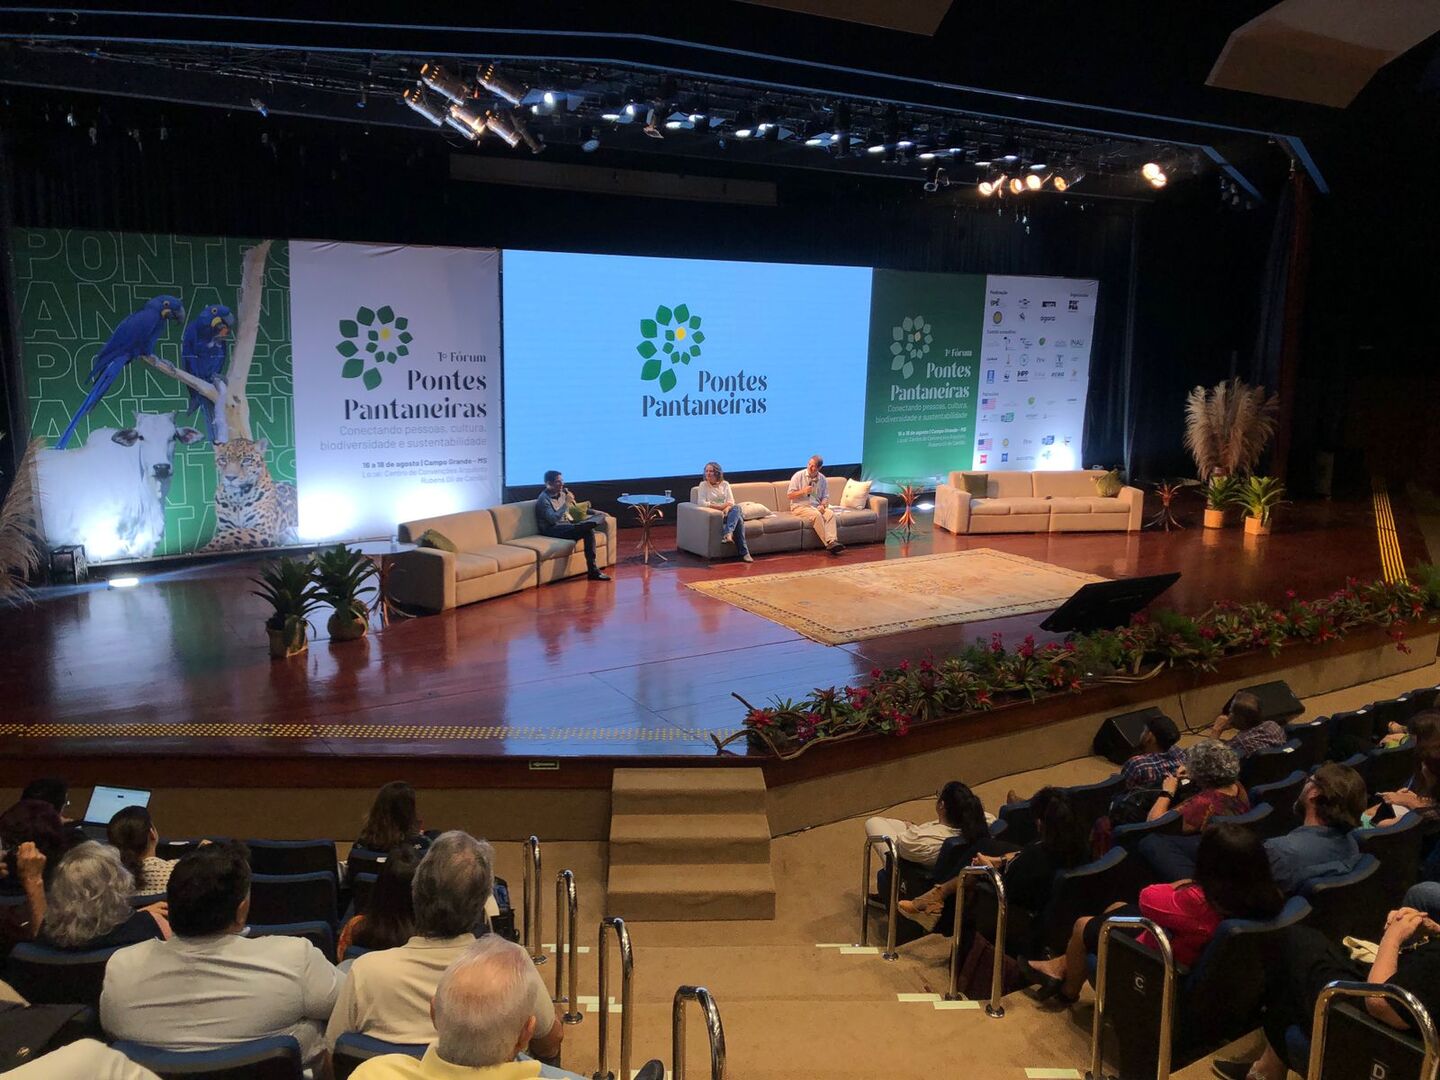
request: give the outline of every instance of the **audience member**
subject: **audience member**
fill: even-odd
[[[1184,762],[1184,754],[1178,745],[1180,733],[1174,721],[1162,714],[1147,718],[1144,732],[1134,754],[1125,761],[1120,771],[1124,786],[1127,790],[1159,788],[1164,778],[1175,774]]]
[[[1390,825],[1404,818],[1407,813],[1415,813],[1428,823],[1440,818],[1440,785],[1437,781],[1440,776],[1440,711],[1428,710],[1411,718],[1408,737],[1414,739],[1417,764],[1415,771],[1404,787],[1396,791],[1379,793],[1380,801],[1366,810],[1362,820],[1365,827]]]
[[[13,857],[14,876],[18,890],[25,898],[23,902],[0,905],[0,961],[7,957],[14,944],[33,940],[38,934],[44,920],[47,906],[44,877],[47,861],[45,856],[34,842],[28,841],[20,844]],[[0,861],[0,883],[10,883],[10,866],[6,861]]]
[[[1409,739],[1414,741],[1417,747],[1418,756],[1425,757],[1440,756],[1433,752],[1440,741],[1440,710],[1428,709],[1419,712],[1409,717],[1405,722],[1391,721],[1387,726],[1387,734],[1379,741],[1384,746],[1394,746],[1399,745]]]
[[[69,1080],[82,1077],[86,1080],[160,1080],[157,1074],[133,1062],[123,1054],[94,1039],[82,1039],[67,1044],[4,1073],[8,1080]]]
[[[960,781],[950,781],[945,784],[937,795],[935,804],[936,820],[918,824],[878,816],[869,818],[865,823],[866,834],[871,837],[890,836],[895,840],[899,857],[932,869],[935,865],[945,842],[955,837],[963,837],[966,843],[974,845],[990,834],[982,804],[969,787]]]
[[[1259,750],[1281,746],[1287,742],[1285,731],[1277,722],[1264,718],[1260,700],[1253,692],[1239,691],[1233,695],[1225,712],[1221,713],[1204,734],[1218,741],[1226,730],[1234,732],[1227,745],[1241,760]]]
[[[402,946],[356,957],[327,1028],[326,1039],[332,1047],[345,1032],[358,1032],[387,1041],[405,1044],[428,1043],[436,1037],[428,1006],[443,972],[476,941],[475,930],[483,925],[493,886],[492,850],[489,844],[456,830],[437,837],[416,869],[412,882],[415,934]],[[542,980],[531,964],[528,983],[534,1027],[530,1051],[539,1058],[557,1057],[564,1030]]]
[[[1302,825],[1283,835],[1266,840],[1264,846],[1276,884],[1286,896],[1295,892],[1307,881],[1346,874],[1353,870],[1360,857],[1359,846],[1350,831],[1358,827],[1366,792],[1364,780],[1351,767],[1327,762],[1307,779],[1293,809],[1303,820]],[[1186,836],[1150,836],[1140,841],[1139,852],[1163,880],[1178,880],[1193,875],[1199,836]]]
[[[318,949],[304,938],[280,936],[244,937],[249,909],[250,871],[244,846],[233,841],[203,846],[183,856],[172,871],[167,890],[173,937],[167,941],[148,941],[114,953],[107,966],[100,1003],[101,1024],[110,1035],[178,1051],[208,1050],[275,1035],[295,1036],[307,1065],[325,1067],[324,1023],[334,1008],[342,977]]]
[[[1186,965],[1194,964],[1224,918],[1271,918],[1279,912],[1285,902],[1270,873],[1269,862],[1258,836],[1240,826],[1216,825],[1203,833],[1197,853],[1195,879],[1148,886],[1141,891],[1138,906],[1114,905],[1106,913],[1112,916],[1141,916],[1153,920],[1168,935],[1176,963]],[[1051,960],[1021,961],[1021,975],[1040,987],[1040,998],[1055,996],[1074,1003],[1087,976],[1086,956],[1097,951],[1100,929],[1105,916],[1077,919],[1064,955]],[[1147,931],[1139,939],[1144,945],[1156,943]]]
[[[744,530],[744,521],[740,507],[735,501],[731,488],[717,462],[711,461],[704,468],[704,475],[696,490],[695,501],[698,505],[714,509],[722,513],[722,542],[735,545],[737,555],[743,562],[750,563],[754,561],[749,552]]]
[[[45,943],[65,950],[84,951],[116,947],[171,936],[163,902],[136,911],[130,903],[135,881],[113,847],[88,840],[71,849],[62,858],[52,876],[47,893],[47,908],[41,934]]]
[[[135,895],[148,896],[165,892],[174,861],[157,858],[159,836],[148,810],[140,806],[128,806],[117,812],[107,825],[107,837],[111,845],[118,850],[123,863],[134,879]]]
[[[422,852],[431,842],[423,833],[423,823],[418,813],[417,796],[413,787],[405,781],[392,781],[382,786],[376,794],[355,843],[356,847],[371,851],[385,853],[398,846],[409,845]]]
[[[523,1050],[534,1043],[537,1023],[533,989],[536,969],[524,949],[492,934],[470,944],[440,975],[428,1008],[434,1034],[422,1060],[405,1055],[383,1055],[367,1060],[352,1074],[356,1080],[522,1080],[535,1077],[583,1078],[526,1058]]]
[[[403,945],[414,933],[414,913],[412,897],[412,882],[419,858],[413,847],[406,845],[390,849],[384,863],[380,865],[376,881],[364,911],[352,917],[344,926],[337,944],[337,959],[343,961],[351,945],[373,950],[389,949]]]
[[[1440,1016],[1440,925],[1422,911],[1404,906],[1389,913],[1373,962],[1369,966],[1352,959],[1347,948],[1309,927],[1295,926],[1284,931],[1277,961],[1265,966],[1266,986],[1263,1027],[1267,1046],[1258,1061],[1214,1061],[1212,1068],[1224,1080],[1284,1080],[1288,1069],[1281,1056],[1287,1029],[1294,1024],[1309,1032],[1320,991],[1330,982],[1338,980],[1392,985],[1411,992],[1430,1016]],[[1379,998],[1366,998],[1362,1005],[1373,1018],[1397,1030],[1410,1030],[1413,1025],[1408,1013]],[[1293,1063],[1303,1069],[1303,1061]]]
[[[62,778],[48,777],[30,781],[21,792],[20,800],[40,800],[50,804],[66,825],[72,820],[64,815],[70,804],[67,784]]]
[[[1215,740],[1205,740],[1191,746],[1185,753],[1185,762],[1179,773],[1166,776],[1161,785],[1161,792],[1147,815],[1147,820],[1155,820],[1173,808],[1179,810],[1184,834],[1197,833],[1203,830],[1213,815],[1225,816],[1246,813],[1250,808],[1248,794],[1239,782],[1239,759],[1229,748]],[[1194,789],[1178,806],[1174,806],[1181,779],[1190,779]]]
[[[33,843],[44,858],[47,873],[51,872],[69,846],[69,836],[55,807],[47,801],[36,799],[23,799],[10,807],[0,815],[0,848],[4,849],[9,881],[18,883],[15,864],[15,854],[22,844]],[[13,893],[19,884],[5,890]]]

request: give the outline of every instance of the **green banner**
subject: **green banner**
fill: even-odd
[[[906,482],[944,476],[952,470],[971,468],[974,447],[985,276],[875,270],[871,294],[870,335],[862,471],[867,478]]]

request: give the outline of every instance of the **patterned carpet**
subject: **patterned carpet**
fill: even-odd
[[[965,623],[1056,608],[1083,584],[1106,579],[992,549],[976,549],[963,551],[693,584],[688,587],[795,630],[814,641],[833,645],[923,628]]]

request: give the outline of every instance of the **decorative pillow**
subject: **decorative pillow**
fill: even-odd
[[[1096,474],[1093,479],[1099,496],[1110,498],[1117,497],[1124,485],[1117,468],[1107,472]]]
[[[773,511],[762,503],[749,501],[739,503],[743,520],[749,521],[762,519],[771,515]]]
[[[977,498],[987,498],[988,486],[988,473],[963,472],[962,477],[965,489],[970,496]]]
[[[584,502],[578,502],[571,505],[566,512],[570,520],[577,523],[585,520],[589,515],[591,508],[591,502],[588,501]]]
[[[417,541],[417,546],[423,548],[432,548],[455,553],[459,550],[452,540],[433,528],[424,531]]]
[[[847,509],[865,509],[868,503],[872,482],[868,481],[847,480],[841,497],[841,507]]]

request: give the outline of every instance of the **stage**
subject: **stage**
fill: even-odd
[[[764,556],[754,564],[704,561],[674,550],[673,528],[656,533],[669,561],[643,565],[629,551],[639,532],[624,529],[612,583],[568,580],[433,616],[400,620],[359,642],[332,645],[321,636],[299,658],[273,662],[267,654],[261,601],[249,595],[252,560],[148,574],[136,589],[42,590],[33,606],[6,613],[2,667],[9,705],[0,732],[0,782],[12,785],[41,772],[60,771],[78,784],[106,778],[159,787],[275,787],[298,784],[372,785],[402,773],[419,784],[512,786],[544,780],[553,786],[589,784],[619,763],[715,762],[713,736],[734,733],[744,712],[732,691],[758,704],[862,677],[870,670],[1002,632],[1009,641],[1037,631],[1044,612],[827,646],[685,587],[688,582],[835,565],[823,551]],[[1318,596],[1353,578],[1381,577],[1382,562],[1372,504],[1358,501],[1302,503],[1286,510],[1274,536],[1247,538],[1237,526],[1221,531],[958,536],[926,527],[911,540],[849,548],[843,561],[865,561],[986,547],[1109,578],[1180,570],[1184,576],[1160,603],[1194,613],[1216,600]],[[1394,507],[1400,550],[1411,565],[1426,558],[1423,538],[1407,507]],[[748,752],[742,739],[727,760],[744,760]]]

